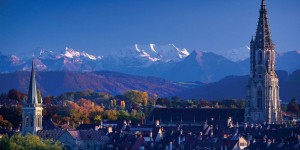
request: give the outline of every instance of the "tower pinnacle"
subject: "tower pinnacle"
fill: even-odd
[[[257,28],[256,32],[255,41],[257,44],[258,48],[263,49],[274,49],[274,45],[271,38],[270,26],[269,26],[267,10],[265,2],[265,0],[262,0],[261,5],[259,17]]]
[[[29,89],[28,94],[28,99],[27,103],[32,104],[38,104],[37,90],[36,86],[35,73],[34,67],[34,63],[32,60],[32,67],[30,81]]]

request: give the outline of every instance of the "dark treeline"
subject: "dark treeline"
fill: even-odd
[[[81,123],[98,123],[105,119],[110,120],[130,120],[136,123],[140,121],[141,117],[147,117],[155,107],[180,108],[245,108],[247,102],[243,99],[239,100],[235,99],[211,100],[197,99],[183,100],[176,96],[169,98],[161,98],[156,95],[150,95],[146,92],[134,90],[127,91],[122,95],[113,96],[108,93],[101,92],[97,92],[90,90],[79,92],[70,92],[62,94],[58,96],[51,96],[43,97],[43,117],[46,121],[51,119],[59,125],[69,123],[75,127]],[[8,92],[0,95],[0,102],[1,106],[0,111],[0,128],[17,128],[21,126],[22,104],[27,99],[27,95],[20,92],[14,89],[13,89]],[[296,99],[292,99],[289,104],[282,106],[282,110],[294,114],[299,114],[299,106]],[[42,97],[39,91],[38,92],[38,97]]]

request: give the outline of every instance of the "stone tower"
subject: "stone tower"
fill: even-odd
[[[32,68],[30,82],[28,94],[28,99],[26,102],[24,99],[22,106],[22,134],[25,135],[28,133],[32,134],[36,134],[38,130],[42,130],[42,109],[43,111],[42,104],[42,98],[38,96],[36,85],[35,75],[34,66],[32,62]]]
[[[255,38],[252,37],[250,44],[250,76],[248,84],[248,88],[247,105],[245,112],[245,122],[252,122],[281,123],[282,119],[280,105],[279,91],[278,80],[275,70],[275,47],[273,43],[271,38],[270,27],[268,21],[267,9],[266,7],[265,0],[262,0],[259,14],[259,18],[256,33]]]

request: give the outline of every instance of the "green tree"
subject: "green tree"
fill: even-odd
[[[130,116],[128,112],[123,110],[121,110],[119,111],[119,115],[118,119],[121,120],[128,120]]]
[[[100,123],[102,119],[101,115],[96,115],[94,118],[94,123]]]
[[[60,150],[62,149],[61,144],[60,142],[56,142],[52,140],[43,140],[37,136],[35,135],[28,134],[24,136],[23,136],[19,134],[14,134],[13,136],[9,138],[7,135],[3,136],[1,140],[0,141],[0,149],[3,150],[50,150]]]

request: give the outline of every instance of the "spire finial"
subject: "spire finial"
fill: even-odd
[[[34,71],[34,61],[32,59],[32,71]]]
[[[265,0],[262,0],[261,5],[261,10],[265,10],[266,9],[266,5]]]

